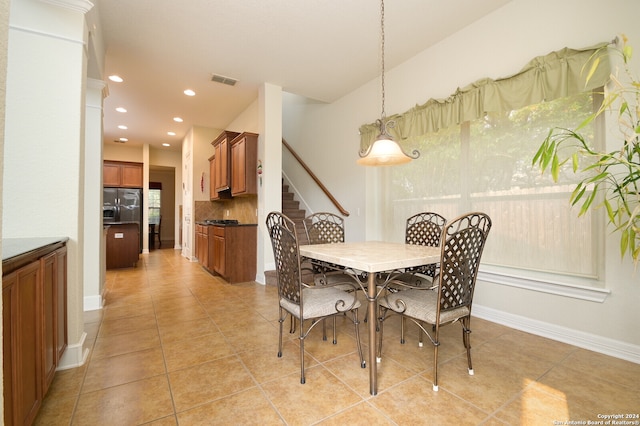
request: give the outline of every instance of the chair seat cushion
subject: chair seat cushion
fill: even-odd
[[[435,324],[436,320],[438,300],[438,291],[411,289],[389,294],[379,300],[379,305],[391,310],[430,324]],[[470,311],[467,306],[457,308],[441,312],[440,319],[440,323],[446,323],[469,315]]]
[[[333,287],[317,287],[315,288],[304,288],[302,297],[304,318],[309,319],[323,317],[340,313],[360,307],[360,302],[355,297],[355,293],[348,293]],[[300,306],[285,299],[280,299],[280,306],[289,312],[298,319],[300,318]]]

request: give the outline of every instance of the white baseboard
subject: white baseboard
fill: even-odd
[[[572,329],[548,323],[474,304],[473,307],[473,316],[533,334],[576,346],[582,348],[640,364],[640,346],[627,343],[601,336]]]
[[[89,349],[84,347],[87,334],[83,332],[78,343],[72,344],[68,344],[65,350],[57,368],[57,371],[61,370],[65,370],[82,366],[87,360],[89,353]]]
[[[100,295],[97,295],[93,296],[85,296],[84,299],[83,304],[84,302],[83,310],[85,311],[89,311],[98,310],[103,308],[103,297]]]

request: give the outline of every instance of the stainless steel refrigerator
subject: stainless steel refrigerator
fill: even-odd
[[[139,251],[142,252],[142,189],[118,188],[104,188],[103,193],[103,223],[107,225],[112,224],[137,223],[140,236],[139,241]]]

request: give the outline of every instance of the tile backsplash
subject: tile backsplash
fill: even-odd
[[[235,219],[244,224],[253,224],[257,223],[257,196],[242,196],[223,201],[195,201],[195,213],[194,218],[196,222],[202,221],[208,219]]]

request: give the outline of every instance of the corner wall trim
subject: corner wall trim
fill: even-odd
[[[56,370],[59,371],[78,367],[84,365],[89,355],[89,349],[84,347],[85,341],[87,336],[86,332],[83,332],[78,342],[74,344],[68,344],[65,350],[58,366]]]
[[[101,295],[97,295],[93,296],[85,296],[84,298],[83,309],[85,312],[88,311],[99,310],[103,308],[103,299]]]
[[[585,349],[622,359],[632,362],[640,364],[640,346],[581,331],[568,328],[513,314],[474,304],[472,315],[477,317],[483,319],[536,335],[576,346]]]

